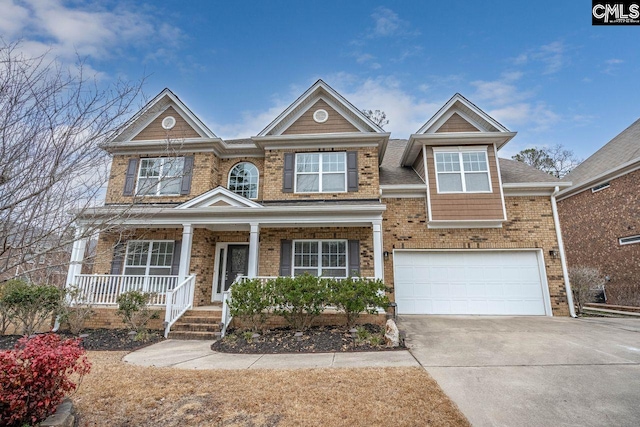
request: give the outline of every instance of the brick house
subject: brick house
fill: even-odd
[[[613,303],[631,304],[632,301],[617,300],[621,292],[629,294],[632,300],[635,291],[635,303],[638,304],[640,284],[640,119],[615,137],[567,175],[563,180],[573,182],[572,186],[561,191],[558,195],[558,209],[561,220],[569,265],[598,268],[602,274],[609,278],[606,288],[611,291],[606,294],[614,299]]]
[[[103,147],[114,158],[104,207],[94,209],[84,221],[117,217],[123,232],[103,232],[99,238],[93,276],[80,274],[82,240],[77,241],[67,281],[90,290],[101,304],[113,303],[112,294],[136,287],[157,291],[156,304],[167,307],[168,326],[188,308],[208,306],[224,300],[230,285],[243,277],[270,277],[305,273],[337,277],[352,275],[379,278],[394,289],[390,296],[400,314],[569,315],[573,308],[567,297],[567,285],[554,194],[569,185],[518,162],[498,158],[497,152],[516,135],[457,93],[408,140],[394,139],[320,79],[257,135],[246,139],[221,140],[168,89],[163,91],[129,121],[127,128]]]

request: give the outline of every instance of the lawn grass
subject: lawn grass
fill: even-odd
[[[80,416],[80,426],[255,426],[371,426],[375,425],[412,426],[469,426],[467,420],[424,370],[417,368],[384,368],[338,369],[203,371],[133,366],[120,361],[126,352],[95,352],[88,352],[93,365],[91,373],[85,377],[77,393],[72,397]]]

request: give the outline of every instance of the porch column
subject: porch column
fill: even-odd
[[[179,283],[181,283],[185,280],[189,273],[191,253],[192,244],[193,236],[193,229],[191,224],[183,224],[183,229],[181,246],[180,259],[179,269],[178,274],[179,278],[178,279]]]
[[[258,276],[258,267],[259,245],[259,223],[251,223],[250,226],[249,252],[248,269],[248,277],[253,278]]]
[[[383,246],[381,221],[372,221],[373,237],[373,246],[374,268],[374,275],[376,279],[384,280],[383,255]]]
[[[74,284],[74,276],[81,273],[83,260],[88,238],[83,236],[86,231],[85,227],[77,227],[76,231],[71,254],[67,278],[65,286],[68,287]]]

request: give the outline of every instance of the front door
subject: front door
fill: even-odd
[[[213,301],[221,301],[223,292],[229,289],[230,286],[238,275],[246,275],[248,272],[248,264],[249,248],[248,244],[224,243],[218,243],[216,255],[216,274],[214,278]]]

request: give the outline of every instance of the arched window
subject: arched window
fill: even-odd
[[[228,189],[236,193],[249,199],[256,199],[258,196],[258,181],[259,175],[257,167],[251,163],[245,162],[236,165],[232,168],[229,174]]]

